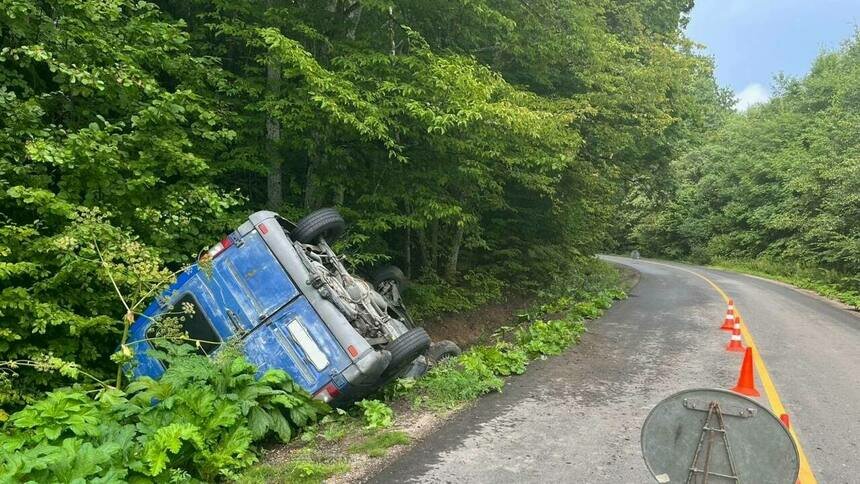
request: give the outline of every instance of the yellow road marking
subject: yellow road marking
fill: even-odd
[[[750,332],[746,326],[742,317],[735,303],[735,311],[741,324],[741,333],[748,346],[753,349],[753,357],[754,363],[772,410],[778,416],[787,414],[774,384]],[[817,481],[809,465],[808,460],[792,425],[788,430],[793,439],[797,448],[799,457],[799,482],[803,484],[817,484]],[[707,277],[699,273],[682,267],[639,259],[640,261],[685,271],[702,279],[715,289],[727,303],[730,298],[717,284]]]

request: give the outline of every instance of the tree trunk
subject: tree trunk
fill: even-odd
[[[389,20],[388,23],[389,31],[390,53],[392,57],[396,56],[395,28],[395,20],[393,12],[393,6],[389,6],[388,11]]]
[[[347,19],[350,24],[347,31],[346,37],[350,40],[355,40],[355,35],[359,25],[363,6],[360,2],[357,1],[347,9]]]
[[[304,204],[306,209],[312,209],[317,208],[320,203],[326,202],[325,194],[321,193],[319,181],[320,179],[320,170],[325,170],[326,157],[326,153],[324,145],[326,138],[325,133],[321,133],[319,129],[313,133],[313,144],[308,151],[308,163],[306,171],[306,175],[304,195]]]
[[[275,211],[280,208],[283,203],[283,161],[279,152],[279,147],[281,135],[280,121],[269,115],[266,120],[266,134],[265,153],[268,165],[267,184],[267,206]],[[278,96],[280,91],[281,73],[280,67],[273,59],[267,65],[267,90],[271,96]]]
[[[422,275],[426,275],[430,269],[430,259],[427,241],[426,233],[426,229],[420,229],[416,231],[418,247],[421,260],[421,264],[420,269]]]
[[[345,198],[345,186],[339,183],[334,189],[333,202],[334,206],[342,206],[344,202]]]
[[[412,256],[411,252],[412,238],[412,231],[410,227],[407,227],[405,236],[404,259],[404,266],[405,274],[408,279],[411,279],[412,275]]]
[[[450,281],[453,279],[457,272],[457,268],[460,249],[464,235],[465,224],[461,222],[457,224],[457,227],[445,271],[445,277]]]
[[[316,193],[315,186],[315,172],[316,162],[312,155],[309,159],[306,174],[304,204],[306,209],[310,209],[314,208],[314,201]]]
[[[438,220],[433,220],[430,225],[431,234],[430,232],[429,262],[429,266],[433,271],[433,272],[438,274],[437,270],[438,268],[438,257],[439,249],[438,251],[439,235],[439,224]]]

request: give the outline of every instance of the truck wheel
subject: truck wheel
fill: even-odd
[[[424,356],[419,356],[410,365],[409,364],[397,378],[411,379],[415,380],[423,376],[428,371],[429,363]]]
[[[409,330],[390,343],[384,348],[391,353],[391,359],[388,368],[383,376],[390,375],[398,372],[430,348],[431,340],[429,336],[423,328],[417,327]]]
[[[338,239],[344,232],[346,225],[344,220],[336,209],[332,208],[325,208],[313,212],[300,220],[290,234],[291,238],[305,244],[314,244],[318,242],[321,236],[326,242],[331,243]]]
[[[444,340],[432,343],[426,356],[433,362],[437,363],[445,359],[455,357],[461,354],[462,351],[457,344],[449,340]]]
[[[386,265],[380,267],[373,271],[371,277],[374,287],[378,289],[381,283],[388,281],[394,281],[401,293],[405,290],[408,284],[408,280],[402,270],[396,266],[392,265]]]

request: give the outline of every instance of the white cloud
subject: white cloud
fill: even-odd
[[[733,106],[735,110],[742,112],[746,110],[753,105],[766,102],[770,99],[770,92],[765,87],[758,83],[753,83],[746,86],[741,92],[736,94],[737,103]]]

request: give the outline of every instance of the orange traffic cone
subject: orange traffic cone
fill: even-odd
[[[732,331],[734,327],[735,321],[736,320],[733,309],[732,310],[730,305],[730,310],[727,310],[724,322],[720,329],[726,331]]]
[[[761,395],[755,388],[754,384],[755,382],[753,370],[753,355],[752,348],[747,348],[745,352],[737,385],[730,390],[732,391],[753,397],[757,397]]]
[[[780,420],[787,429],[790,428],[790,419],[788,414],[783,413],[779,416]]]
[[[742,352],[746,349],[742,343],[741,338],[740,325],[738,320],[736,319],[733,326],[733,330],[728,344],[725,350],[732,352]]]

